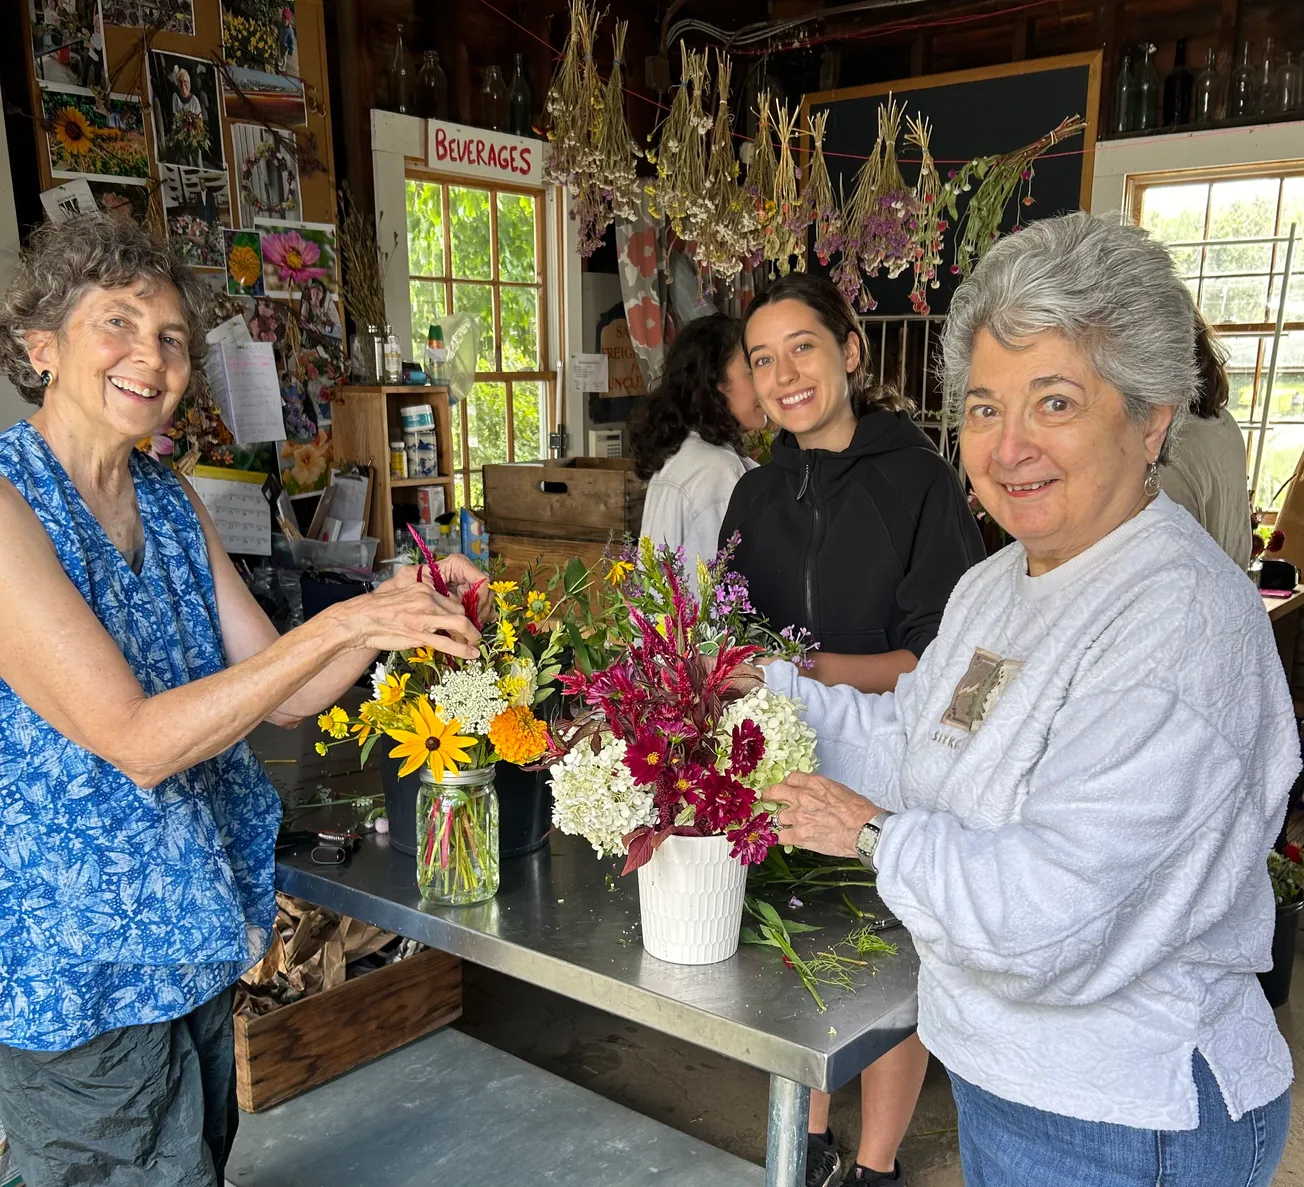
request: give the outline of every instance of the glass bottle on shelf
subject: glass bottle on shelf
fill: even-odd
[[[1257,82],[1258,111],[1262,114],[1273,114],[1273,95],[1276,72],[1274,61],[1274,39],[1270,36],[1266,38],[1263,58],[1258,69]]]
[[[448,119],[448,81],[436,51],[426,50],[423,56],[423,64],[417,76],[415,105],[417,114],[424,119],[434,118],[444,120]]]
[[[1192,97],[1191,114],[1192,122],[1204,125],[1211,124],[1219,118],[1221,80],[1217,68],[1216,51],[1211,48],[1206,51],[1205,66],[1195,80]]]
[[[413,67],[411,58],[405,46],[403,34],[403,23],[396,25],[396,43],[389,74],[390,103],[391,110],[408,115],[412,110],[412,95]]]
[[[1138,130],[1147,131],[1156,129],[1159,125],[1159,116],[1161,84],[1159,75],[1154,63],[1155,44],[1147,44],[1142,47],[1144,54],[1144,59],[1137,76],[1136,93],[1136,117],[1134,127]]]
[[[1256,110],[1256,79],[1255,70],[1251,62],[1251,45],[1247,42],[1242,45],[1241,61],[1232,72],[1229,83],[1226,113],[1227,119],[1239,119],[1253,115]]]
[[[491,66],[485,69],[484,81],[481,91],[481,111],[482,125],[491,130],[503,132],[508,131],[508,92],[498,66]]]
[[[398,385],[402,378],[402,358],[400,345],[391,325],[385,325],[386,335],[383,348],[383,364],[384,380],[387,385]]]
[[[529,137],[532,133],[532,97],[526,76],[523,53],[516,53],[515,58],[515,71],[509,94],[509,131],[516,136]]]
[[[1191,105],[1193,86],[1193,76],[1186,62],[1187,38],[1179,38],[1176,43],[1173,70],[1164,78],[1162,118],[1165,126],[1183,126],[1191,122]]]
[[[1134,127],[1134,112],[1136,92],[1136,79],[1134,74],[1132,52],[1128,51],[1123,56],[1117,82],[1115,88],[1113,121],[1111,127],[1115,134],[1130,132]]]
[[[1273,107],[1275,113],[1287,113],[1299,110],[1301,103],[1301,86],[1304,81],[1304,72],[1292,53],[1287,53],[1286,61],[1277,73],[1273,93],[1274,102]]]

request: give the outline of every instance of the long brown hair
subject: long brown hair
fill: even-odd
[[[754,298],[743,318],[743,335],[753,314],[766,305],[785,300],[795,300],[809,308],[842,346],[853,334],[860,343],[859,364],[848,375],[851,405],[857,418],[876,408],[914,413],[915,403],[892,387],[875,383],[871,373],[868,343],[852,307],[833,283],[826,278],[802,272],[793,272],[781,278],[767,290]]]

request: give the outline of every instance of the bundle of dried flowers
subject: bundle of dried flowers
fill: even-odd
[[[706,191],[706,134],[712,124],[704,111],[707,65],[705,54],[698,54],[681,43],[681,79],[662,130],[655,158],[657,173],[655,185],[648,188],[654,199],[652,212],[665,216],[676,235],[684,241],[693,241],[713,212]]]
[[[938,287],[937,269],[941,262],[943,235],[949,224],[941,215],[944,211],[942,182],[930,150],[931,125],[928,120],[917,116],[907,118],[906,142],[921,151],[921,165],[914,189],[916,212],[913,221],[913,258],[911,264],[914,282],[910,296],[911,305],[916,313],[926,316],[930,311],[926,290]]]
[[[804,271],[806,266],[806,232],[809,226],[804,207],[798,196],[798,174],[793,155],[793,141],[799,110],[790,113],[785,105],[776,105],[775,126],[779,148],[772,201],[773,214],[765,230],[763,245],[764,257],[784,276],[793,268],[792,259],[796,258],[795,270]]]
[[[807,224],[815,227],[814,248],[821,265],[827,266],[833,254],[841,248],[842,217],[833,189],[823,149],[823,142],[829,113],[827,109],[815,115],[811,122],[812,152],[802,193],[802,203]]]

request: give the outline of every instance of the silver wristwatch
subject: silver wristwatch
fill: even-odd
[[[881,836],[881,828],[890,813],[880,812],[859,830],[856,840],[856,853],[859,860],[866,869],[876,873],[874,858]]]

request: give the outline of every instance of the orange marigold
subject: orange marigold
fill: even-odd
[[[528,763],[542,756],[547,746],[548,738],[546,725],[535,716],[528,706],[512,705],[496,716],[489,725],[488,737],[501,759],[514,764]]]

